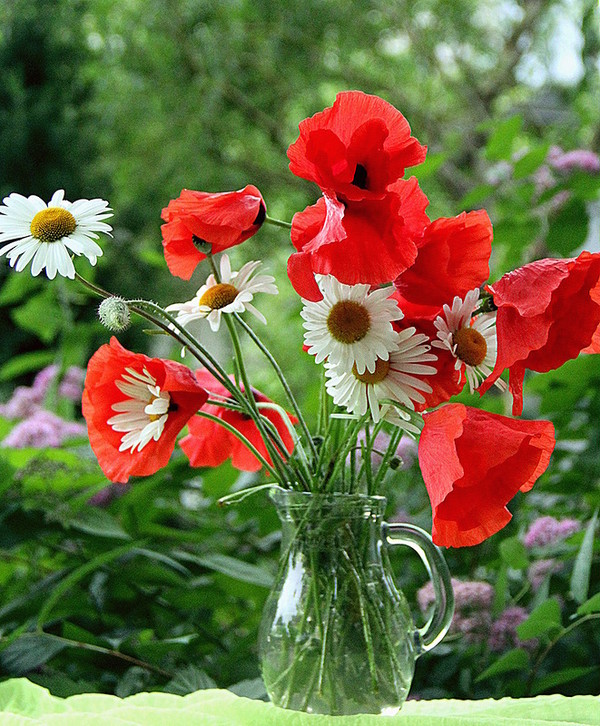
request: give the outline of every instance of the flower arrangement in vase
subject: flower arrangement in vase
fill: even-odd
[[[287,708],[333,714],[398,711],[408,694],[416,657],[440,641],[451,623],[453,599],[449,573],[438,547],[475,546],[501,529],[512,518],[506,506],[518,491],[529,491],[548,466],[555,442],[553,424],[494,414],[450,400],[464,389],[481,394],[493,386],[512,395],[514,417],[522,413],[524,371],[549,371],[580,354],[600,352],[600,254],[583,252],[576,258],[535,260],[489,284],[492,224],[483,209],[431,221],[417,175],[405,178],[405,170],[423,163],[426,153],[400,112],[381,98],[352,90],[339,94],[331,107],[301,122],[299,137],[287,150],[292,173],[319,186],[321,197],[287,223],[269,217],[263,196],[255,186],[219,194],[184,189],[162,212],[163,253],[170,273],[189,281],[198,266],[209,275],[189,300],[162,306],[144,299],[125,300],[93,284],[74,269],[73,257],[85,256],[93,265],[102,254],[98,234],[111,234],[109,204],[102,199],[67,201],[59,190],[47,204],[39,197],[10,194],[0,208],[0,252],[15,270],[74,279],[102,298],[100,320],[116,333],[126,330],[134,313],[173,338],[194,362],[194,370],[182,363],[127,351],[114,336],[89,360],[82,401],[91,446],[107,478],[118,483],[153,473],[166,464],[178,444],[194,467],[216,467],[228,459],[240,470],[265,473],[265,482],[223,498],[224,505],[267,489],[283,523],[281,570],[265,609],[259,640],[264,681],[274,703]],[[317,425],[310,427],[281,368],[245,314],[265,324],[259,297],[278,293],[274,278],[260,271],[260,261],[233,268],[227,251],[256,235],[265,223],[289,229],[294,250],[288,261],[287,274],[301,305],[305,349],[322,371],[322,390]],[[381,486],[403,436],[419,437],[418,460],[433,511],[432,537],[413,525],[385,524]],[[412,547],[426,564],[436,601],[429,621],[420,629],[414,625],[407,602],[392,580],[387,553],[396,543]],[[243,352],[247,344],[257,346],[281,384],[285,407],[252,387]],[[227,326],[234,355],[230,371],[189,331],[188,323],[203,320],[213,332]],[[386,450],[378,451],[381,430],[390,436]],[[370,464],[373,452],[382,458],[378,470]],[[509,384],[500,377],[508,369]]]

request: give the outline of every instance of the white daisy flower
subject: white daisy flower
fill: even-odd
[[[118,413],[107,421],[114,431],[123,432],[119,451],[130,450],[133,455],[137,447],[139,452],[152,440],[158,441],[164,429],[168,416],[170,404],[170,394],[156,385],[156,379],[144,368],[141,373],[131,368],[126,368],[120,380],[115,381],[115,385],[127,398],[112,405],[112,409]]]
[[[483,380],[489,376],[495,365],[497,355],[496,312],[484,313],[472,318],[479,301],[479,289],[468,291],[463,301],[458,295],[454,298],[451,309],[446,303],[443,307],[444,315],[438,316],[434,322],[439,340],[433,341],[432,345],[438,348],[449,350],[456,359],[455,368],[459,371],[464,363],[471,394],[477,389]],[[501,378],[494,383],[502,391],[506,390],[506,384]]]
[[[183,325],[197,319],[207,319],[213,331],[219,331],[222,313],[242,313],[246,310],[250,312],[262,322],[267,323],[264,317],[251,303],[255,293],[278,294],[274,277],[267,275],[252,276],[261,263],[254,261],[246,263],[239,271],[232,271],[229,259],[226,254],[222,254],[220,262],[220,271],[221,281],[218,283],[213,273],[208,277],[206,282],[197,292],[194,298],[190,301],[170,305],[165,309],[169,312],[177,312],[176,320]]]
[[[402,319],[403,315],[395,300],[388,298],[394,291],[394,287],[382,288],[370,292],[370,286],[366,284],[346,285],[331,276],[315,276],[324,298],[318,302],[303,300],[304,306],[301,313],[306,331],[304,338],[309,353],[315,356],[316,364],[326,360],[334,367],[339,367],[348,372],[355,368],[359,374],[375,372],[377,360],[387,361],[392,351],[397,349],[398,333],[393,329],[392,321]]]
[[[97,231],[110,235],[112,227],[103,221],[113,215],[107,203],[101,199],[69,201],[64,199],[64,190],[57,190],[48,204],[35,195],[27,197],[14,193],[5,198],[0,209],[0,244],[7,243],[0,250],[0,256],[6,254],[11,266],[20,272],[31,262],[31,274],[36,277],[44,268],[48,278],[53,279],[57,274],[73,279],[75,275],[71,254],[86,256],[92,265],[96,264],[97,258],[102,255],[102,249],[94,240],[98,239]]]
[[[436,368],[426,364],[437,360],[437,356],[429,352],[431,348],[429,338],[411,326],[398,334],[397,349],[389,353],[389,359],[378,358],[373,370],[359,373],[356,366],[349,372],[329,362],[325,364],[327,380],[326,386],[336,405],[344,406],[349,412],[362,416],[369,410],[375,423],[383,417],[405,428],[409,415],[403,416],[400,410],[389,404],[381,404],[382,399],[390,399],[399,403],[409,411],[413,411],[416,403],[426,403],[422,393],[431,393],[433,388],[419,377],[436,374]]]

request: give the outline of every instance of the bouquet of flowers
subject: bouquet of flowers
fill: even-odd
[[[73,258],[85,256],[93,266],[102,254],[98,234],[111,235],[109,202],[99,199],[68,202],[58,190],[47,204],[40,197],[10,194],[0,208],[0,252],[15,270],[75,279],[101,297],[99,319],[116,334],[128,328],[132,312],[172,337],[194,362],[195,371],[182,363],[130,352],[114,337],[89,360],[82,402],[90,443],[104,473],[113,483],[151,474],[166,465],[177,443],[195,467],[216,467],[228,459],[241,471],[265,471],[266,482],[225,498],[228,502],[264,488],[317,498],[313,532],[336,527],[340,518],[322,505],[344,494],[367,519],[359,497],[376,498],[403,436],[419,437],[418,459],[433,514],[433,542],[449,548],[476,545],[504,527],[511,518],[507,505],[518,491],[528,491],[547,468],[555,443],[552,423],[504,416],[449,401],[465,387],[480,396],[493,386],[512,395],[514,416],[522,413],[524,371],[549,371],[580,354],[600,352],[600,254],[583,252],[575,259],[538,259],[489,283],[492,225],[485,210],[472,211],[431,221],[427,214],[428,200],[415,176],[405,178],[405,170],[423,163],[427,149],[414,137],[404,116],[382,98],[353,91],[340,93],[332,106],[300,123],[298,139],[288,148],[291,173],[316,184],[322,193],[317,202],[294,216],[291,224],[269,217],[261,192],[252,184],[236,192],[210,193],[185,189],[163,209],[162,244],[169,273],[189,281],[198,266],[209,275],[189,300],[162,306],[144,299],[125,300],[95,285],[74,269]],[[260,272],[260,261],[233,268],[228,251],[257,234],[265,223],[289,229],[294,250],[286,267],[305,327],[304,350],[321,368],[323,381],[318,422],[311,430],[282,371],[245,313],[264,324],[259,297],[278,293],[274,278]],[[285,653],[288,674],[311,649],[306,620],[317,621],[312,669],[302,687],[323,694],[327,687],[326,652],[330,645],[332,587],[325,587],[294,636],[294,646]],[[372,691],[386,692],[385,679],[374,659],[375,630],[383,615],[355,582],[336,591],[352,603],[365,654],[367,680]],[[281,383],[284,406],[252,387],[243,353],[245,344],[256,345]],[[347,555],[352,539],[355,553],[371,545],[353,542],[361,535],[349,526],[348,541],[336,543],[342,556],[311,563],[327,579],[344,569],[360,582],[368,576],[364,558]],[[235,355],[229,371],[188,330],[189,322],[204,319],[213,332],[226,325]],[[394,682],[387,690],[406,695],[408,688],[390,654]],[[391,653],[397,637],[382,625],[381,645]],[[301,517],[287,500],[284,519],[299,529]],[[291,700],[289,687],[282,704],[311,709],[311,703]],[[376,449],[383,428],[390,434],[386,451]],[[370,463],[374,450],[382,457],[377,471]],[[500,377],[508,369],[509,384]]]

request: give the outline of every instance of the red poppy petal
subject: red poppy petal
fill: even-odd
[[[419,444],[419,463],[432,505],[433,517],[433,538],[438,545],[459,547],[478,544],[502,528],[512,518],[505,506],[519,490],[528,491],[547,467],[555,444],[554,429],[549,421],[521,421],[457,404],[449,404],[433,412],[424,414],[425,424]]]
[[[453,218],[440,218],[424,229],[423,237],[418,241],[418,253],[415,263],[396,279],[395,284],[405,297],[415,303],[423,305],[437,305],[441,307],[444,303],[451,303],[455,296],[464,297],[468,291],[478,287],[489,278],[489,260],[491,253],[492,227],[487,213],[482,210],[463,214]]]
[[[191,371],[181,364],[161,359],[155,359],[128,351],[113,337],[108,345],[102,346],[89,361],[82,400],[82,409],[88,428],[90,443],[104,473],[111,480],[124,483],[132,476],[145,476],[153,473],[167,464],[174,447],[176,437],[188,420],[207,400],[207,393],[197,382]],[[123,400],[123,394],[114,383],[122,377],[127,367],[141,372],[144,368],[154,377],[159,387],[170,394],[173,410],[169,412],[165,425],[158,441],[151,440],[139,451],[119,451],[123,434],[114,430],[107,422],[114,415],[113,404]]]
[[[163,238],[163,247],[165,259],[169,270],[172,274],[185,280],[189,280],[198,264],[206,257],[193,244],[191,231],[178,218],[161,226]]]

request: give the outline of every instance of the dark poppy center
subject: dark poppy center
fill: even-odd
[[[265,205],[261,202],[258,213],[254,221],[252,226],[261,226],[264,221],[266,217],[266,209]]]
[[[362,189],[367,189],[367,169],[361,164],[357,164],[352,182],[353,185],[358,187]]]

